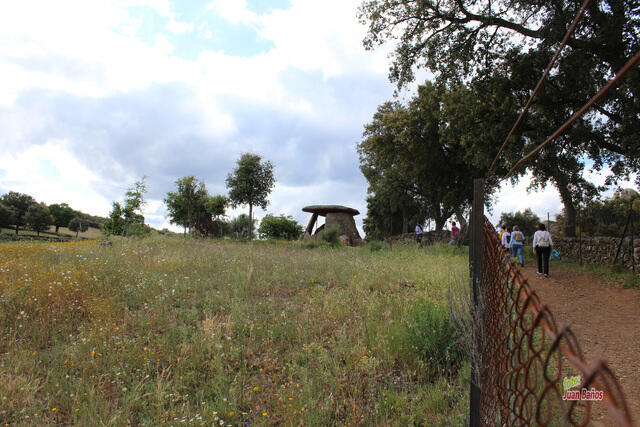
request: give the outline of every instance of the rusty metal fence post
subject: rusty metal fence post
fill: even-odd
[[[484,207],[484,188],[485,180],[482,178],[478,179],[474,179],[474,196],[471,219],[471,241],[469,254],[471,274],[472,306],[472,341],[477,344],[482,341],[476,336],[480,334],[481,327],[475,323],[484,316],[477,316],[479,293],[482,285],[483,245]],[[481,388],[481,378],[478,378],[481,369],[476,354],[472,354],[471,360],[472,366],[472,370],[470,385],[470,414],[469,423],[470,427],[477,427],[481,425],[480,416]],[[482,349],[476,348],[474,353],[481,353]]]

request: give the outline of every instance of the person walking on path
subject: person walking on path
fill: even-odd
[[[510,244],[512,252],[512,258],[517,256],[520,262],[521,267],[524,267],[523,254],[523,248],[525,240],[524,234],[520,231],[517,225],[513,227],[510,239]]]
[[[460,229],[457,227],[456,222],[451,221],[451,239],[449,243],[449,246],[453,246],[455,243],[459,233],[460,233]]]
[[[503,225],[500,226],[501,228],[499,232],[499,239],[502,243],[502,237],[503,235],[506,231],[507,226],[503,224]]]
[[[423,232],[424,232],[421,224],[418,223],[415,228],[415,234],[416,242],[419,244],[421,244],[423,236]]]
[[[509,252],[510,246],[510,235],[511,235],[509,226],[507,227],[501,236],[501,243],[504,249],[508,252]]]
[[[543,223],[539,223],[533,238],[533,245],[534,253],[536,254],[538,267],[537,274],[538,278],[545,277],[545,278],[549,277],[549,260],[553,244],[551,236]]]

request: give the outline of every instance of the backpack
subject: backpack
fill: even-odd
[[[514,232],[513,234],[515,242],[522,242],[523,240],[523,236],[521,232]]]
[[[548,232],[542,232],[539,237],[537,245],[541,247],[549,247],[550,245],[550,241]]]

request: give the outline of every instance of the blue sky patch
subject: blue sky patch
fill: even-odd
[[[44,177],[51,180],[60,178],[60,172],[58,168],[50,161],[46,159],[39,159],[39,167],[38,172]]]
[[[173,34],[167,29],[169,18],[159,15],[153,8],[146,6],[135,6],[128,9],[132,18],[139,21],[137,36],[143,41],[149,44],[154,44],[158,37],[165,37],[174,45],[173,55],[186,59],[193,60],[197,58],[198,54],[205,50],[220,51],[232,56],[249,57],[265,53],[274,47],[273,42],[260,38],[255,28],[251,25],[237,24],[230,23],[217,15],[214,10],[207,10],[210,0],[204,1],[177,2],[172,5],[178,15],[177,19],[182,22],[193,24],[194,29],[178,34]],[[264,14],[276,9],[283,9],[290,6],[289,0],[250,0],[246,3],[248,9],[258,14]]]

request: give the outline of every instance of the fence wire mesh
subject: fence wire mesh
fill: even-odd
[[[559,327],[549,309],[540,299],[514,264],[509,261],[490,222],[485,218],[483,229],[483,255],[482,284],[478,295],[479,304],[474,315],[482,350],[476,355],[479,368],[479,384],[482,390],[480,405],[480,424],[490,426],[533,425],[561,425],[584,426],[591,422],[595,405],[606,405],[612,420],[620,426],[632,426],[631,416],[620,384],[606,362],[601,360],[591,366],[586,362],[577,338],[568,326]],[[565,389],[579,392],[579,400],[566,400]],[[579,377],[579,385],[569,386],[564,380]],[[602,391],[602,401],[585,399],[584,397],[598,398]],[[583,389],[591,394],[583,396]]]

